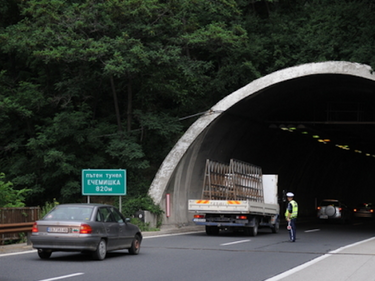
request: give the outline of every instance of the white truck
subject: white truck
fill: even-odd
[[[279,229],[279,212],[280,210],[277,197],[277,175],[263,175],[260,167],[231,158],[229,165],[224,164],[210,160],[206,160],[206,166],[204,184],[201,199],[188,199],[188,211],[194,213],[193,222],[197,225],[205,225],[206,235],[217,235],[222,230],[243,231],[246,235],[256,236],[258,232],[258,228],[265,227],[270,228],[273,233],[277,233]]]

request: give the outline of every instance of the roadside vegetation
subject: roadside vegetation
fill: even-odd
[[[375,66],[374,48],[375,44],[375,1],[323,0],[298,1],[292,0],[223,0],[169,1],[147,0],[70,0],[0,0],[0,172],[0,206],[14,205],[43,206],[54,198],[61,203],[85,201],[81,194],[81,169],[127,169],[128,190],[122,209],[128,215],[139,209],[147,209],[157,214],[161,213],[146,196],[153,178],[164,158],[179,138],[196,119],[222,98],[260,77],[284,68],[306,63],[334,60],[356,62]]]

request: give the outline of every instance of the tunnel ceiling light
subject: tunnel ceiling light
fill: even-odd
[[[282,124],[278,127],[283,130],[288,130],[288,128],[283,124]]]
[[[349,148],[349,145],[344,145],[336,144],[336,146],[338,146],[340,148],[345,148],[343,149],[348,148]]]
[[[298,130],[301,134],[305,135],[309,135],[309,134],[313,137],[311,138],[317,139],[317,141],[321,143],[326,144],[330,143],[332,140],[329,138],[320,138],[320,136],[316,134],[310,134],[305,125],[301,124],[300,124],[296,126],[292,124],[287,125],[283,124],[282,124],[278,126],[274,124],[272,124],[268,127],[272,129],[278,128],[285,131],[293,132]],[[375,154],[368,153],[364,153],[360,150],[356,149],[357,150],[351,150],[357,153],[362,154],[368,157],[374,157],[375,159]],[[349,151],[350,149],[349,145],[345,144],[346,145],[340,144],[335,144],[335,146],[341,149]]]
[[[349,145],[344,145],[336,144],[335,146],[342,149],[346,150],[350,150]]]

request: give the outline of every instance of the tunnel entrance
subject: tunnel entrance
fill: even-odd
[[[169,194],[169,213],[163,220],[163,224],[189,224],[190,218],[186,206],[188,199],[200,198],[206,158],[226,163],[233,158],[260,166],[265,174],[278,174],[279,178],[278,186],[280,195],[283,190],[293,191],[299,204],[300,214],[308,216],[315,214],[315,203],[326,198],[340,199],[349,205],[364,201],[375,200],[375,146],[375,78],[368,66],[345,62],[326,62],[298,66],[276,72],[254,81],[223,99],[193,124],[172,150],[163,163],[152,184],[149,193],[162,208],[166,206],[165,195]]]

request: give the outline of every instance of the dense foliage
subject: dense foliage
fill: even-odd
[[[0,173],[0,208],[23,207],[25,206],[24,200],[25,200],[27,193],[31,190],[25,189],[17,190],[13,189],[13,184],[10,182],[6,182],[4,181],[5,175],[4,173]]]
[[[375,65],[373,49],[375,45],[375,0],[313,0],[309,1],[289,0],[110,0],[0,0],[0,171],[5,173],[16,189],[32,189],[26,202],[30,205],[41,205],[55,197],[61,203],[81,200],[81,169],[127,169],[128,195],[135,198],[146,194],[151,181],[161,162],[171,148],[194,118],[185,118],[207,110],[220,99],[257,78],[280,69],[304,63],[331,60],[342,60]]]

